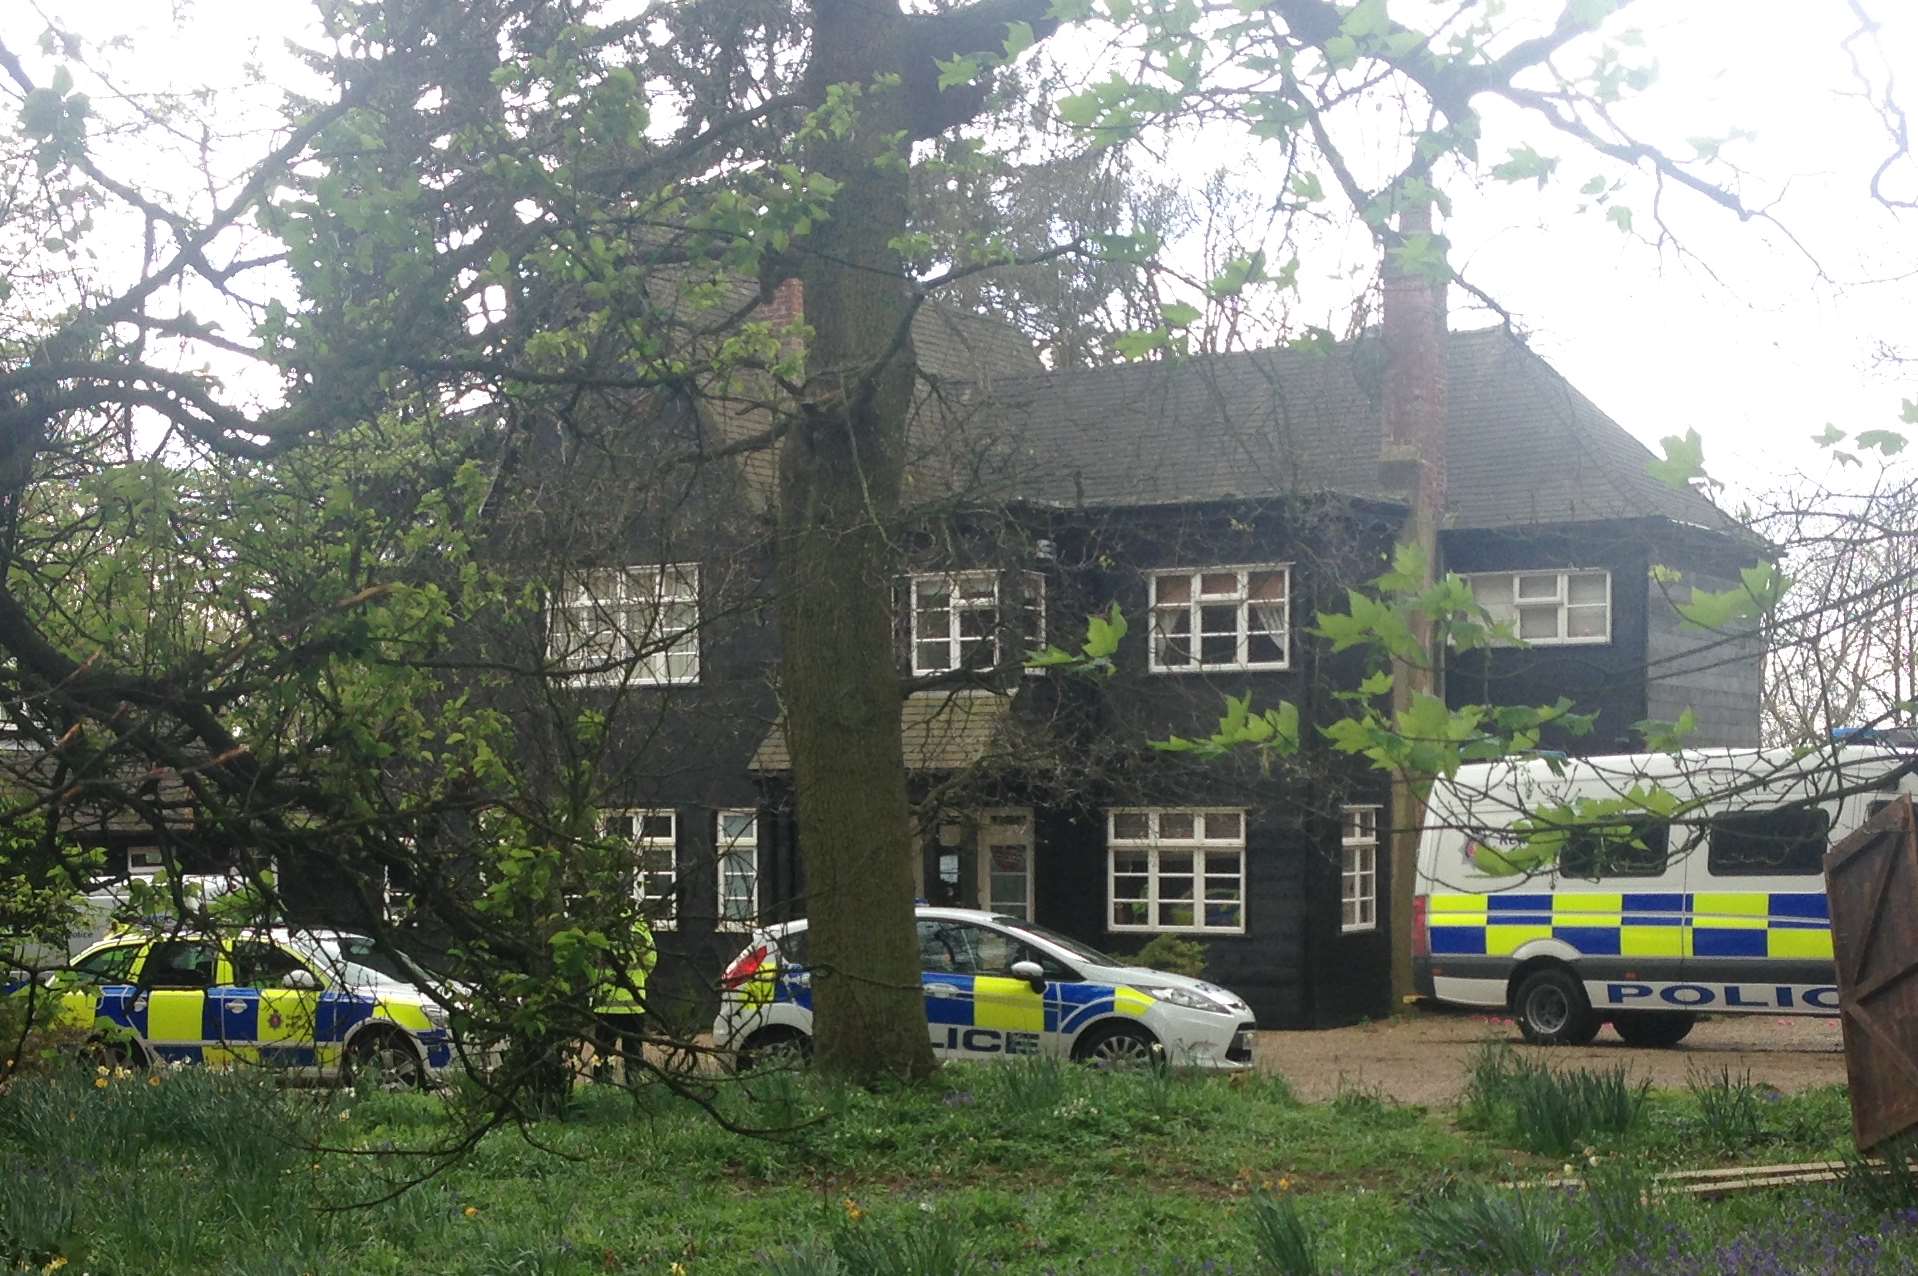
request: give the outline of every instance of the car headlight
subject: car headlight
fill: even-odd
[[[1235,1013],[1232,1009],[1202,994],[1183,987],[1171,986],[1153,986],[1131,985],[1135,991],[1166,1003],[1188,1009],[1219,1014],[1230,1014]]]

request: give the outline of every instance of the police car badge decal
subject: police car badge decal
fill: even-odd
[[[274,1029],[280,1029],[283,1025],[283,1017],[280,1011],[276,1009],[270,1013],[269,1020],[269,1026]]]

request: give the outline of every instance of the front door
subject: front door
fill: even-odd
[[[1009,809],[982,812],[977,831],[980,906],[994,913],[1027,921],[1033,920],[1034,877],[1033,872],[1033,817],[1030,809]]]

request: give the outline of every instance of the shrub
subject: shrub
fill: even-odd
[[[1439,1262],[1468,1272],[1529,1273],[1554,1270],[1568,1238],[1559,1199],[1539,1191],[1495,1189],[1475,1185],[1413,1204],[1408,1214],[1421,1246]]]
[[[1738,1150],[1760,1141],[1763,1136],[1763,1087],[1753,1082],[1749,1070],[1735,1078],[1728,1068],[1721,1068],[1717,1076],[1695,1069],[1688,1075],[1688,1087],[1697,1105],[1708,1136],[1723,1149]]]
[[[1489,1039],[1478,1046],[1469,1060],[1466,1081],[1459,1100],[1460,1123],[1470,1128],[1489,1129],[1497,1125],[1511,1098],[1513,1076],[1517,1066],[1514,1052],[1506,1041]]]
[[[986,1268],[982,1260],[970,1250],[955,1219],[935,1213],[886,1221],[875,1219],[848,1222],[835,1233],[833,1250],[846,1271],[863,1276],[973,1276]]]
[[[1565,1156],[1584,1146],[1597,1134],[1623,1134],[1637,1121],[1650,1081],[1633,1086],[1622,1066],[1597,1072],[1576,1069],[1559,1072],[1544,1065],[1515,1061],[1507,1085],[1511,1098],[1512,1133],[1522,1148],[1543,1154]]]
[[[1918,1210],[1918,1139],[1909,1137],[1893,1142],[1880,1150],[1882,1165],[1856,1157],[1847,1157],[1840,1181],[1846,1191],[1859,1199],[1876,1213],[1897,1213]]]
[[[1654,1213],[1649,1192],[1649,1177],[1635,1161],[1625,1158],[1606,1158],[1591,1166],[1582,1176],[1583,1186],[1582,1199],[1591,1213],[1598,1237],[1605,1243],[1620,1245],[1635,1242],[1652,1229]]]
[[[808,1242],[790,1248],[759,1255],[761,1276],[849,1276],[848,1270],[831,1248],[816,1242]]]
[[[1162,934],[1149,941],[1133,956],[1137,964],[1165,972],[1197,978],[1203,975],[1206,964],[1206,948],[1204,944],[1176,934]]]
[[[1261,1271],[1274,1276],[1316,1276],[1320,1269],[1316,1247],[1311,1233],[1291,1197],[1275,1197],[1261,1193],[1249,1201],[1244,1219]]]

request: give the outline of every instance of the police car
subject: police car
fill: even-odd
[[[338,1080],[369,1073],[388,1086],[418,1087],[451,1062],[453,1048],[446,1009],[427,992],[431,978],[410,962],[385,955],[370,938],[336,931],[272,928],[215,936],[155,931],[118,933],[84,950],[37,995],[52,997],[56,1022],[90,1033],[94,1048],[104,1059],[145,1066],[172,1062],[263,1066],[297,1077]]]
[[[921,906],[916,917],[927,1018],[935,1055],[945,1060],[985,1060],[1042,1055],[1108,1066],[1163,1060],[1176,1065],[1215,1070],[1251,1067],[1255,1025],[1247,1003],[1226,990],[1193,978],[1131,965],[1036,924],[986,911]],[[722,1004],[714,1025],[715,1044],[747,1067],[778,1053],[809,1053],[813,1027],[811,975],[808,969],[807,922],[797,921],[760,931],[722,975]]]

